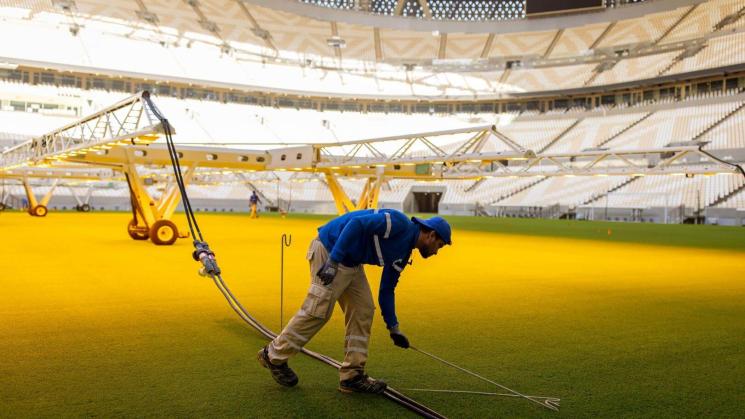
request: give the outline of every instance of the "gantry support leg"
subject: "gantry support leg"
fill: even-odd
[[[180,190],[179,190],[178,185],[174,180],[162,195],[156,206],[157,213],[160,219],[170,219],[172,216],[181,200]],[[188,185],[192,178],[195,171],[196,166],[189,166],[182,175],[183,180],[185,185]],[[188,237],[188,235],[184,235],[183,238]]]
[[[87,212],[91,210],[92,208],[91,204],[90,204],[92,197],[93,193],[95,189],[93,186],[90,186],[86,195],[84,201],[81,207],[83,210],[83,212]]]
[[[48,212],[48,204],[52,197],[53,193],[59,182],[58,178],[55,180],[47,193],[42,197],[41,201],[37,201],[27,177],[23,179],[23,184],[29,206],[28,211],[31,216],[42,217],[46,216]]]
[[[383,177],[384,176],[380,175],[375,178],[369,178],[363,191],[363,196],[361,196],[358,205],[359,209],[377,209],[380,190],[383,183]]]
[[[326,180],[333,197],[339,214],[344,214],[351,211],[365,209],[377,209],[380,189],[384,178],[382,174],[368,179],[361,193],[356,205],[351,201],[341,185],[335,175],[331,173],[325,173]]]
[[[91,207],[89,203],[93,191],[93,187],[89,187],[84,199],[80,198],[75,191],[75,188],[68,186],[69,191],[74,198],[77,203],[75,209],[80,212],[87,212],[91,211]]]
[[[368,196],[371,190],[372,178],[368,178],[364,186],[362,191],[361,191],[359,199],[358,198],[356,209],[365,209],[368,201]]]
[[[338,213],[343,214],[357,209],[348,196],[341,185],[336,178],[334,174],[330,173],[325,173],[325,177],[329,188],[332,194]]]
[[[0,193],[0,211],[4,211],[7,207],[7,202],[9,195],[10,194],[6,194],[5,187],[5,185],[3,185],[3,189]]]
[[[38,203],[27,178],[24,178],[22,182],[26,195],[28,205],[27,210],[30,215],[34,216],[32,209],[38,205]]]
[[[80,211],[80,208],[83,203],[76,193],[74,188],[71,186],[67,186],[67,188],[75,200],[77,204],[75,208],[79,211]]]
[[[9,201],[11,194],[6,191],[7,187],[5,179],[3,179],[1,184],[0,185],[0,211],[3,211],[9,207],[8,201]]]
[[[128,233],[134,240],[145,240],[149,239],[156,245],[171,245],[179,238],[189,237],[189,233],[184,230],[179,230],[171,218],[180,201],[181,195],[176,183],[172,184],[158,200],[153,199],[147,191],[145,183],[138,173],[134,164],[130,163],[123,165],[122,169],[125,174],[129,186],[133,210],[133,217],[128,226]],[[184,183],[188,184],[193,175],[196,166],[191,166],[183,173]]]

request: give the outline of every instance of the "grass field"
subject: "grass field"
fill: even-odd
[[[426,262],[417,255],[397,288],[397,306],[402,329],[415,345],[527,394],[561,396],[561,413],[551,412],[521,400],[480,396],[406,392],[449,417],[738,417],[745,404],[745,229],[704,226],[680,226],[452,217],[455,244]],[[128,213],[53,213],[42,219],[9,212],[0,213],[0,230],[4,243],[0,265],[0,416],[9,418],[62,416],[257,417],[410,417],[409,412],[378,396],[340,395],[334,369],[300,356],[290,363],[300,376],[300,385],[292,389],[279,388],[255,360],[255,352],[266,342],[234,315],[210,280],[197,276],[188,239],[166,248],[129,240],[125,229]],[[285,320],[299,307],[308,283],[305,249],[325,217],[298,216],[251,219],[243,215],[197,215],[232,289],[254,315],[275,330],[279,323],[279,249],[281,233],[292,234],[292,245],[285,253]],[[380,316],[376,313],[368,371],[396,387],[494,391],[488,385],[391,344]],[[337,310],[332,321],[308,346],[338,359],[342,357],[343,318]],[[367,269],[373,290],[377,291],[379,268]]]

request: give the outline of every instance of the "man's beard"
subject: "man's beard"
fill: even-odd
[[[426,259],[427,258],[433,255],[430,253],[426,250],[418,249],[421,256]]]

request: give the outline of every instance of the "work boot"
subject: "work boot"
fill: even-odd
[[[291,387],[295,386],[299,381],[297,376],[291,368],[285,362],[279,365],[272,364],[268,356],[268,349],[266,346],[260,350],[257,357],[260,364],[265,368],[269,369],[272,376],[275,381],[282,386]]]
[[[360,374],[350,379],[344,380],[340,382],[339,391],[343,393],[369,393],[378,394],[384,392],[388,385],[383,381],[374,379],[365,374]]]

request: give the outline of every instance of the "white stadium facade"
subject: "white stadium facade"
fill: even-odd
[[[376,184],[375,206],[444,214],[745,225],[745,174],[736,166],[745,161],[745,0],[684,0],[544,2],[509,0],[1,0],[0,9],[0,147],[7,156],[17,146],[79,121],[139,92],[152,91],[154,101],[175,128],[176,145],[197,150],[242,150],[278,161],[278,151],[314,146],[321,152],[340,143],[338,156],[352,157],[358,166],[308,163],[308,167],[201,167],[191,173],[190,196],[197,211],[246,212],[251,191],[258,190],[265,210],[330,213],[340,210],[339,189],[355,199]],[[0,164],[0,203],[4,208],[28,205],[26,189],[48,196],[49,210],[131,210],[130,188],[119,171],[88,163],[86,169],[100,171],[86,176],[65,175],[66,166]],[[137,168],[151,197],[169,193],[168,167],[154,160]],[[395,172],[407,164],[416,165],[410,176]],[[378,169],[356,173],[361,161]],[[559,4],[576,10],[550,10]]]

